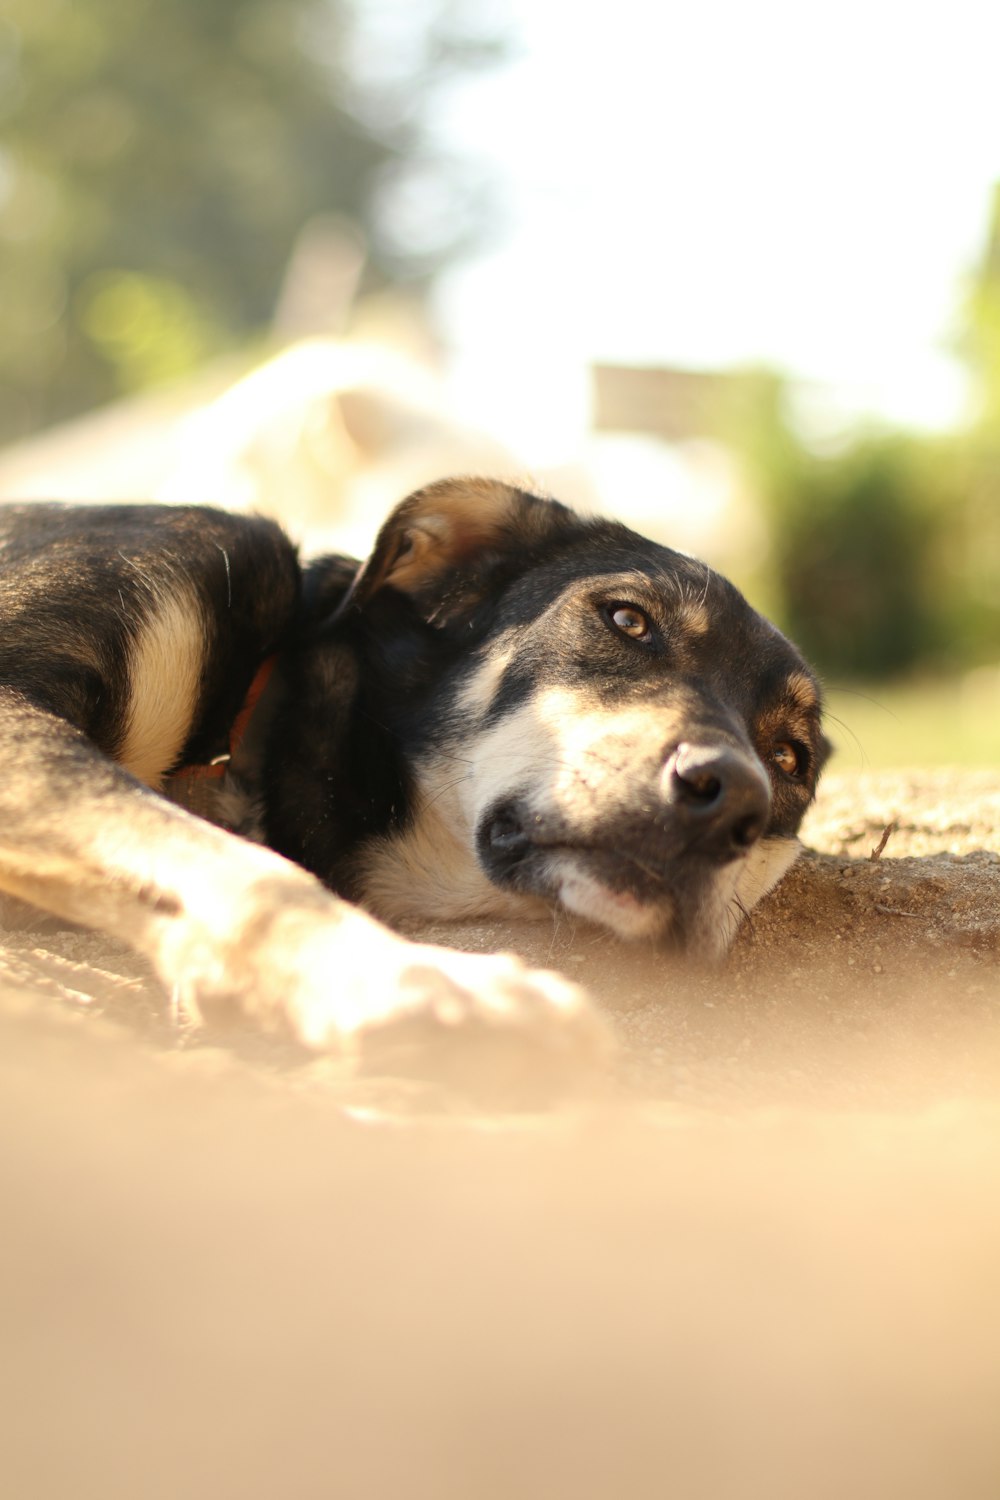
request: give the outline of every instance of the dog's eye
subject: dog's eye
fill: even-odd
[[[785,775],[792,777],[801,775],[806,768],[807,758],[803,749],[793,742],[778,742],[771,749],[770,759],[777,769]]]
[[[650,639],[652,633],[649,620],[643,612],[634,606],[626,604],[609,606],[608,617],[617,630],[632,639],[644,641]]]

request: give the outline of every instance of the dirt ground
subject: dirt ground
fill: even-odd
[[[2,1493],[24,1500],[353,1496],[452,1500],[730,1497],[997,1500],[1000,1468],[1000,773],[968,771],[829,776],[805,834],[811,849],[758,911],[722,972],[701,973],[573,922],[432,929],[428,937],[474,948],[511,947],[588,985],[613,1022],[620,1048],[607,1078],[582,1097],[531,1113],[482,1113],[398,1079],[344,1083],[334,1068],[245,1033],[223,1039],[190,1033],[127,950],[8,903],[0,959],[0,1105]]]

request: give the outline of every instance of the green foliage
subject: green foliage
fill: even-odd
[[[0,404],[0,441],[164,376],[179,373],[267,325],[296,233],[313,216],[336,211],[368,231],[373,281],[429,273],[452,251],[464,226],[457,209],[411,257],[395,242],[380,203],[402,169],[416,162],[435,174],[446,204],[449,180],[424,152],[419,108],[453,69],[477,65],[491,49],[442,19],[444,0],[376,7],[381,24],[395,19],[392,69],[369,66],[364,47],[369,7],[352,8],[350,0],[6,0],[0,25]]]
[[[1000,453],[990,455],[969,433],[942,439],[887,433],[867,435],[836,455],[822,458],[800,445],[789,460],[789,435],[783,434],[781,463],[761,478],[770,514],[778,612],[785,628],[822,670],[835,680],[882,679],[925,669],[951,671],[1000,659]]]
[[[777,500],[773,544],[788,629],[809,656],[841,677],[886,677],[909,668],[933,647],[932,617],[924,566],[933,525],[914,487],[910,452],[901,441],[869,440],[835,459],[820,460],[802,454],[795,487],[785,485]]]
[[[975,376],[980,408],[980,425],[984,430],[1000,431],[1000,184],[994,190],[990,227],[980,262],[970,282],[958,345]]]
[[[822,452],[801,437],[791,412],[790,389],[778,376],[765,372],[747,374],[738,420],[729,422],[726,434],[742,454],[767,517],[771,539],[770,575],[756,585],[780,623],[832,682],[907,677],[918,671],[949,673],[1000,662],[1000,194],[995,229],[969,304],[964,342],[979,396],[977,421],[945,438],[874,429],[845,436]]]
[[[179,375],[199,365],[223,340],[222,330],[204,313],[184,287],[169,279],[133,271],[107,271],[96,273],[83,282],[76,299],[77,321],[81,331],[114,370],[119,390],[136,389]]]

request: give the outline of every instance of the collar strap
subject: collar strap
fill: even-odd
[[[221,778],[225,775],[245,736],[258,703],[269,681],[277,661],[277,655],[273,654],[264,659],[251,683],[241,708],[230,730],[228,752],[215,757],[209,764],[181,766],[172,776],[193,780]]]

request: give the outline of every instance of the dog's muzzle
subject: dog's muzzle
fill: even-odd
[[[562,870],[568,857],[610,890],[630,893],[638,900],[655,902],[698,887],[720,868],[747,855],[765,832],[770,814],[770,789],[764,768],[753,752],[728,744],[702,745],[685,741],[672,748],[653,785],[608,784],[603,797],[579,812],[571,805],[545,806],[529,794],[506,798],[489,808],[477,829],[477,850],[482,869],[498,884],[544,895],[551,889],[554,855]]]

